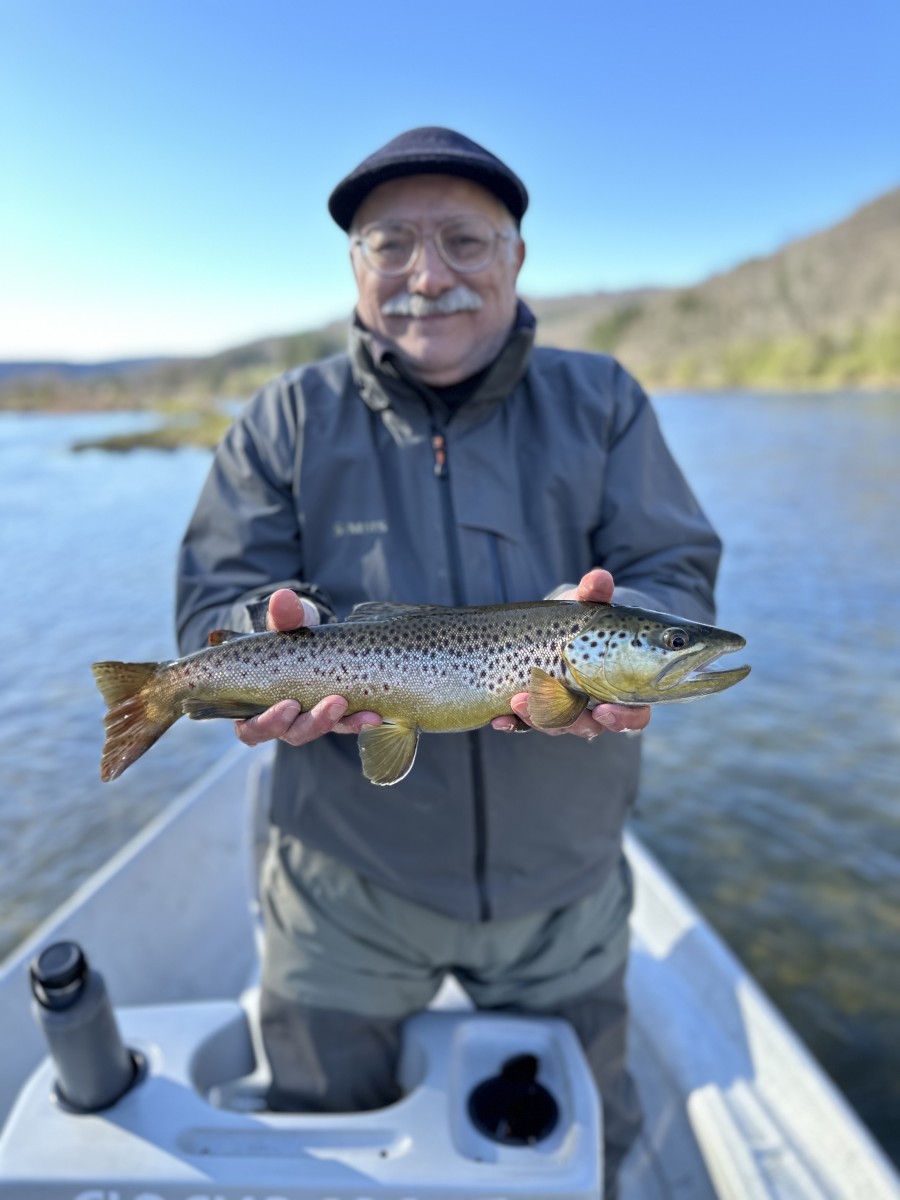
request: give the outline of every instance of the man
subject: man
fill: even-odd
[[[347,354],[289,372],[269,385],[242,413],[220,448],[184,542],[180,564],[178,620],[182,649],[194,650],[214,627],[283,629],[341,617],[366,600],[460,605],[521,601],[556,595],[601,600],[615,599],[708,621],[720,546],[663,443],[648,398],[613,359],[533,347],[534,319],[515,291],[526,249],[519,229],[529,198],[518,176],[485,149],[454,131],[429,127],[404,133],[367,159],[338,185],[328,203],[333,218],[347,232],[359,297]],[[530,728],[527,695],[513,698],[513,713],[474,733],[422,739],[414,771],[394,788],[377,790],[362,777],[351,735],[380,720],[375,713],[346,714],[347,701],[334,694],[304,713],[290,700],[236,726],[248,746],[279,738],[273,778],[273,839],[262,882],[267,937],[262,972],[262,1034],[273,1069],[273,1107],[334,1110],[375,1107],[396,1098],[394,1071],[403,1019],[426,1005],[450,971],[480,1007],[562,1015],[576,1027],[604,1100],[608,1190],[639,1125],[639,1108],[625,1065],[625,973],[631,880],[621,850],[622,828],[638,786],[639,739],[612,735],[646,726],[650,711],[601,703],[559,736],[502,737],[499,732]]]

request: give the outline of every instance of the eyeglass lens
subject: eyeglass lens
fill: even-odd
[[[436,247],[444,262],[452,269],[464,272],[473,272],[484,268],[492,261],[499,235],[486,219],[474,217],[453,218],[437,226],[432,236]],[[417,226],[409,222],[389,222],[371,227],[362,234],[361,241],[367,258],[375,269],[385,274],[400,274],[409,269],[418,254],[424,235]]]

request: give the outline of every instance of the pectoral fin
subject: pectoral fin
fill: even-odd
[[[419,734],[419,730],[398,724],[384,723],[377,726],[369,726],[363,729],[358,740],[363,772],[368,780],[377,785],[391,785],[403,779],[412,768],[415,758]]]
[[[581,715],[588,703],[588,697],[571,691],[562,683],[541,669],[533,666],[528,693],[530,717],[537,727],[549,729],[562,728],[572,724]]]

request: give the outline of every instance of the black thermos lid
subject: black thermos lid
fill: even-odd
[[[478,1131],[492,1140],[510,1145],[532,1145],[549,1136],[558,1123],[559,1109],[555,1098],[537,1079],[539,1060],[534,1054],[520,1054],[505,1060],[500,1074],[483,1081],[470,1094],[468,1105],[469,1116]]]
[[[76,942],[62,941],[53,944],[41,952],[30,964],[30,975],[32,990],[39,1003],[47,1008],[58,1010],[69,1006],[78,998],[88,973],[88,963],[81,948]]]

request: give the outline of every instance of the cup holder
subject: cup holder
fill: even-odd
[[[503,1063],[500,1073],[483,1081],[474,1088],[469,1096],[467,1106],[469,1117],[476,1129],[484,1136],[500,1144],[512,1146],[534,1145],[548,1137],[555,1129],[559,1120],[559,1105],[549,1090],[537,1080],[539,1061],[536,1055],[526,1053],[510,1057]]]

